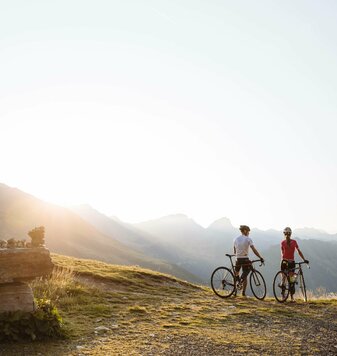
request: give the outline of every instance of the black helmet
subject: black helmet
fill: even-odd
[[[245,225],[240,225],[240,230],[241,232],[246,231],[250,231],[250,230],[249,226]]]

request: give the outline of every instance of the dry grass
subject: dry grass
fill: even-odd
[[[64,268],[71,268],[76,275],[84,277],[88,277],[97,281],[101,281],[105,283],[115,284],[120,289],[130,288],[151,291],[155,285],[161,290],[168,289],[174,287],[175,289],[182,288],[200,289],[201,287],[185,281],[180,280],[172,276],[136,266],[128,266],[114,265],[95,260],[74,258],[55,254],[52,254],[52,258],[55,265]]]
[[[142,306],[134,305],[136,306],[132,306],[128,308],[129,312],[133,313],[146,314],[148,312],[146,308]]]
[[[201,288],[185,283],[180,283],[175,278],[135,267],[114,266],[95,261],[74,259],[66,257],[52,255],[56,265],[70,268],[56,269],[51,278],[34,282],[33,287],[36,294],[54,299],[70,332],[70,339],[66,342],[60,342],[51,344],[11,345],[6,348],[0,348],[0,354],[17,355],[26,347],[26,354],[61,355],[145,355],[156,354],[173,355],[214,355],[249,354],[254,355],[323,353],[335,341],[332,326],[336,327],[337,303],[327,299],[323,304],[323,299],[308,303],[301,302],[280,304],[270,298],[263,301],[242,297],[223,299],[217,298],[209,288]],[[96,326],[104,326],[109,329],[103,335],[95,333]],[[85,279],[78,278],[78,274],[85,275]]]
[[[42,277],[34,280],[31,284],[31,286],[34,292],[34,296],[38,298],[48,299],[54,302],[58,302],[62,298],[69,295],[69,292],[76,289],[76,283],[74,277],[74,273],[72,268],[60,267],[54,267],[52,274],[48,277]]]
[[[326,289],[327,288],[321,287],[319,288],[318,288],[313,291],[311,290],[307,291],[307,295],[308,299],[313,301],[318,300],[337,300],[337,293],[329,292],[328,293]]]

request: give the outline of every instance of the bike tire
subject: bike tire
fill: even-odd
[[[266,285],[264,278],[260,272],[254,269],[253,269],[250,274],[250,287],[253,294],[257,299],[262,300],[265,298],[267,292]]]
[[[290,287],[290,281],[288,275],[282,271],[278,271],[280,272],[277,272],[274,278],[273,285],[273,291],[275,299],[279,302],[282,303],[286,301],[289,295]]]
[[[211,276],[211,286],[214,293],[218,296],[222,298],[227,298],[231,296],[235,291],[236,289],[235,282],[235,278],[233,273],[229,268],[225,267],[217,267],[213,272]]]
[[[300,273],[299,278],[300,288],[299,288],[301,291],[302,297],[304,302],[307,302],[307,298],[306,287],[303,273],[304,272]]]

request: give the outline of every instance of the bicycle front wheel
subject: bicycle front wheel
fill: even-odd
[[[225,267],[217,267],[212,274],[211,279],[211,285],[213,290],[216,295],[222,298],[227,298],[231,296],[234,292],[235,290],[235,278],[231,270]]]
[[[278,302],[282,303],[286,301],[289,295],[290,287],[290,283],[289,278],[286,273],[282,272],[284,271],[280,271],[275,275],[273,283],[273,291],[275,298]]]
[[[299,278],[300,289],[302,297],[305,303],[306,301],[307,303],[307,298],[306,287],[304,278],[303,273],[300,273]]]
[[[265,298],[266,294],[266,284],[264,279],[261,273],[256,270],[254,268],[250,274],[250,284],[251,290],[253,294],[257,299],[262,300]]]

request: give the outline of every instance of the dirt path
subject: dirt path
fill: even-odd
[[[315,355],[337,355],[337,307],[336,303],[321,304],[317,303],[290,303],[283,305],[270,300],[261,302],[254,299],[244,299],[239,297],[235,299],[223,300],[217,298],[212,294],[202,292],[193,293],[191,298],[167,298],[165,302],[171,306],[165,309],[169,312],[158,322],[157,317],[150,317],[150,322],[139,316],[134,321],[135,327],[122,328],[114,331],[115,336],[111,339],[105,336],[98,340],[99,347],[102,352],[109,353],[115,344],[115,355],[125,355],[125,345],[120,352],[116,345],[120,342],[130,346],[129,352],[136,355],[237,355],[241,354],[260,355],[292,355],[296,354]],[[104,283],[87,278],[84,282],[109,291],[121,291],[118,285]],[[163,300],[159,298],[153,298],[153,306],[155,311],[163,313]],[[146,294],[138,291],[127,291],[131,294],[138,295]],[[90,354],[93,350],[89,351],[83,350],[83,354]],[[148,304],[143,301],[144,306]]]

